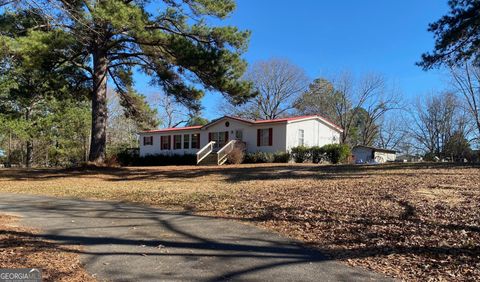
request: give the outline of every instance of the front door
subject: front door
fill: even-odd
[[[235,132],[235,139],[241,141],[243,141],[243,130],[239,129],[238,128]]]
[[[214,147],[215,149],[219,149],[226,145],[226,144],[228,141],[228,132],[226,131],[224,132],[211,132],[209,133],[210,141],[215,141]]]

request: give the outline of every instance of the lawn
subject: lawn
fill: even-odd
[[[105,168],[101,169],[63,170],[45,169],[23,170],[0,170],[0,192],[31,193],[67,197],[129,201],[175,209],[184,209],[203,214],[240,220],[266,228],[303,241],[322,250],[333,259],[341,260],[350,265],[357,265],[393,276],[409,280],[476,280],[480,279],[480,171],[479,167],[455,166],[444,164],[396,164],[381,166],[333,166],[266,164],[210,167]]]

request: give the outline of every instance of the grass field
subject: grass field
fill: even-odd
[[[396,164],[381,166],[334,166],[266,164],[213,167],[112,168],[72,170],[39,169],[25,170],[0,170],[0,192],[29,193],[80,198],[118,200],[135,202],[175,209],[184,209],[203,214],[246,221],[300,240],[319,248],[331,257],[352,265],[358,265],[393,276],[409,280],[476,280],[480,279],[480,171],[479,167],[455,166],[444,164]]]

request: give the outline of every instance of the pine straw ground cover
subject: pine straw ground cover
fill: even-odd
[[[96,281],[83,268],[78,258],[78,254],[75,254],[76,248],[68,246],[60,246],[52,242],[42,240],[35,236],[37,230],[21,227],[14,225],[16,218],[8,215],[0,215],[0,268],[41,268],[43,281]]]
[[[95,169],[91,170],[0,170],[0,192],[32,193],[59,196],[130,201],[165,207],[187,209],[199,213],[247,221],[303,241],[319,248],[332,258],[407,280],[480,280],[480,171],[479,167],[456,166],[444,164],[420,164],[412,165],[396,164],[381,166],[350,166],[280,165],[267,164],[263,165],[241,165],[217,167],[174,167]]]

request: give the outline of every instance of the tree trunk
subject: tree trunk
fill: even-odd
[[[33,144],[31,140],[28,140],[26,143],[26,155],[25,166],[28,168],[30,168],[32,163],[33,157]]]
[[[30,168],[32,163],[33,157],[33,146],[32,139],[31,141],[30,139],[26,141],[26,153],[25,166],[28,168]],[[27,108],[25,116],[26,121],[29,122],[30,122],[30,108]]]
[[[94,68],[93,81],[92,104],[92,120],[91,141],[89,157],[89,162],[101,163],[105,161],[106,145],[107,110],[107,102],[106,98],[107,88],[107,68],[108,64],[106,54],[107,53],[97,48],[93,53],[93,64]]]
[[[11,160],[12,144],[12,131],[13,130],[9,129],[9,134],[8,151],[8,165],[10,168],[11,164],[12,160]]]

